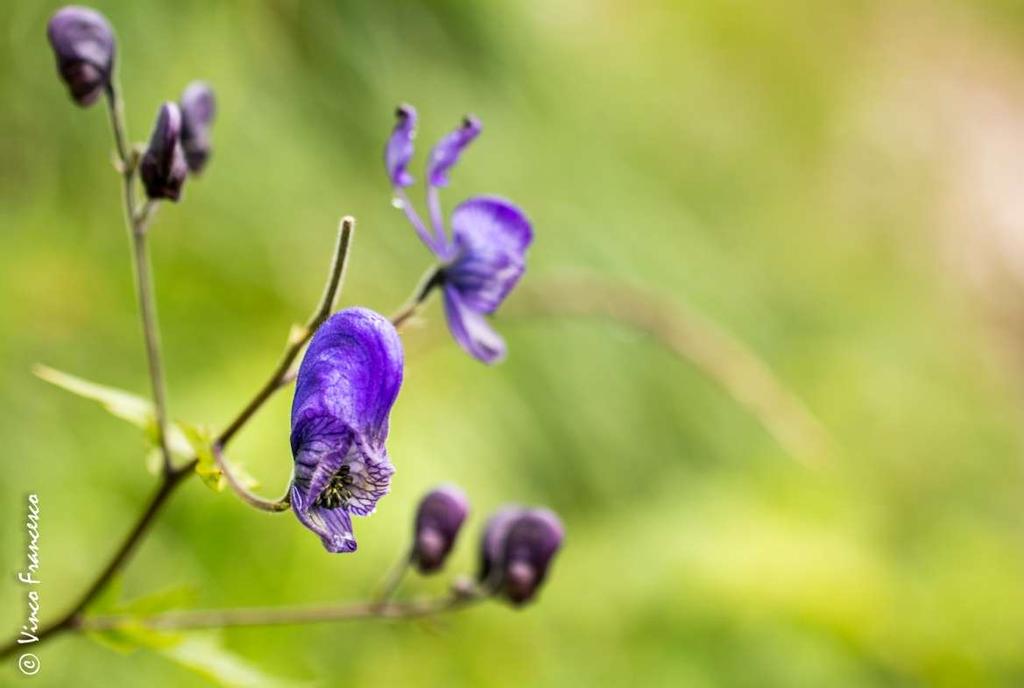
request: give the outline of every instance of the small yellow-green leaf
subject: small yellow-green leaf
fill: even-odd
[[[195,470],[205,484],[212,489],[219,492],[224,489],[225,479],[222,472],[217,464],[212,448],[213,436],[209,429],[202,426],[197,426],[178,421],[176,425],[190,445],[197,459]]]
[[[129,653],[141,648],[163,651],[167,651],[182,642],[182,637],[180,633],[158,630],[147,626],[138,619],[126,617],[124,621],[109,629],[87,631],[87,635],[95,641],[109,648],[122,653]]]

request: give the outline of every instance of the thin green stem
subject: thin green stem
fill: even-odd
[[[396,328],[400,328],[415,315],[435,288],[441,286],[443,279],[443,267],[438,264],[428,269],[418,284],[412,296],[404,306],[391,317],[391,322]]]
[[[286,511],[290,509],[290,500],[288,492],[279,500],[268,500],[250,491],[235,475],[232,468],[224,458],[222,448],[216,444],[211,448],[216,461],[229,486],[243,501],[256,508],[264,511],[273,512]]]
[[[344,279],[349,248],[356,221],[350,217],[344,217],[340,223],[336,247],[326,286],[318,306],[304,326],[294,328],[289,337],[286,348],[272,374],[251,400],[217,437],[214,444],[223,447],[282,385],[282,381],[287,377],[292,363],[316,330],[330,315]]]
[[[379,587],[375,599],[376,604],[381,605],[386,605],[393,597],[400,585],[411,565],[412,561],[412,548],[404,553],[401,558],[392,565]]]

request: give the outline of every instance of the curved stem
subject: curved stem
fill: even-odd
[[[394,595],[400,585],[412,562],[412,549],[404,553],[401,558],[392,565],[381,584],[378,592],[375,598],[375,603],[379,605],[386,605]]]
[[[434,265],[427,270],[419,282],[411,297],[405,305],[390,318],[394,327],[399,328],[415,315],[434,289],[442,284],[443,278],[443,265]]]
[[[517,311],[521,314],[561,317],[568,316],[600,317],[635,328],[648,334],[678,357],[689,362],[723,387],[730,396],[750,412],[791,456],[808,466],[818,466],[827,462],[834,451],[834,445],[827,431],[796,395],[787,388],[756,353],[716,324],[674,301],[670,302],[648,292],[622,284],[586,277],[551,279],[522,292]]]
[[[290,510],[290,500],[288,492],[280,500],[268,500],[252,492],[242,484],[234,474],[231,467],[224,458],[222,449],[220,445],[214,444],[211,448],[218,466],[232,490],[245,502],[258,509],[270,512],[278,512]]]
[[[286,348],[272,374],[251,400],[216,438],[213,444],[223,447],[277,390],[282,386],[282,382],[286,377],[293,362],[305,344],[331,313],[343,280],[347,262],[347,257],[355,222],[352,217],[343,217],[340,223],[335,251],[325,290],[316,309],[304,326],[294,328],[289,338]]]
[[[137,624],[153,629],[168,630],[308,624],[372,618],[389,619],[406,619],[424,617],[465,608],[486,598],[482,595],[451,594],[445,597],[400,603],[361,602],[348,604],[286,607],[243,608],[214,610],[199,610],[172,612],[143,617],[118,615],[88,617],[80,620],[75,626],[76,630],[95,631],[115,629],[126,623]]]

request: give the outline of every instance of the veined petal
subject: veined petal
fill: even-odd
[[[441,139],[431,152],[427,167],[428,184],[437,187],[447,186],[448,182],[448,170],[455,165],[464,149],[481,133],[482,129],[481,121],[472,115],[467,115],[459,127]]]
[[[333,553],[342,553],[353,552],[358,548],[352,529],[351,518],[347,510],[340,508],[329,509],[305,502],[306,498],[294,484],[291,491],[291,506],[302,524],[320,536],[325,549]]]
[[[506,353],[505,343],[501,336],[491,328],[483,314],[475,310],[465,303],[457,288],[450,284],[444,286],[444,306],[449,329],[457,343],[471,355],[486,364],[493,364],[501,361]]]
[[[315,333],[306,352],[298,373],[292,412],[293,451],[299,451],[295,444],[298,426],[312,418],[323,416],[339,421],[352,430],[374,450],[381,448],[387,433],[388,417],[401,385],[403,373],[403,349],[395,327],[383,316],[366,308],[351,308],[333,315]]]
[[[407,170],[408,165],[414,151],[413,141],[416,130],[417,114],[415,108],[409,105],[400,105],[396,111],[396,123],[385,149],[385,162],[390,179],[393,186],[402,188],[410,186],[414,180]]]
[[[469,199],[458,206],[453,212],[451,221],[453,232],[455,259],[446,270],[447,281],[458,289],[464,302],[475,310],[488,314],[494,312],[521,277],[525,269],[525,252],[532,240],[532,229],[529,220],[519,208],[510,202],[500,198],[483,196]]]

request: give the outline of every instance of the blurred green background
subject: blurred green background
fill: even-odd
[[[246,2],[96,2],[115,26],[131,136],[146,138],[158,105],[196,77],[212,82],[220,99],[213,161],[202,179],[188,182],[181,205],[161,208],[152,241],[172,416],[220,427],[269,373],[292,322],[304,320],[319,294],[338,218],[350,212],[360,221],[343,302],[391,312],[405,299],[430,259],[391,201],[380,155],[397,102],[411,102],[420,110],[419,157],[468,110],[480,115],[486,130],[455,171],[446,206],[474,193],[499,192],[525,207],[537,230],[523,291],[567,270],[603,275],[689,305],[747,344],[821,420],[838,446],[827,467],[804,469],[721,387],[641,334],[602,321],[532,317],[514,295],[495,323],[511,347],[508,362],[491,370],[464,355],[448,337],[438,305],[405,336],[408,366],[388,445],[399,473],[374,518],[357,520],[358,554],[332,557],[289,515],[266,515],[192,481],[177,495],[123,577],[125,597],[185,584],[195,590],[194,607],[264,605],[364,598],[405,545],[417,496],[441,481],[455,481],[472,496],[473,521],[444,577],[408,581],[403,595],[441,591],[453,574],[474,568],[476,536],[487,513],[505,501],[546,504],[563,514],[569,539],[537,604],[517,612],[496,603],[428,623],[361,623],[226,631],[224,646],[267,674],[325,686],[1011,686],[1024,684],[1024,483],[1021,423],[1024,356],[1024,12],[1018,2],[752,1]],[[3,635],[23,623],[23,589],[12,581],[24,558],[24,494],[41,496],[43,617],[59,614],[108,556],[152,488],[138,431],[31,375],[35,362],[140,393],[148,388],[105,112],[74,108],[58,81],[44,31],[55,2],[9,2],[0,6],[0,225],[0,429],[6,445],[0,493]],[[121,655],[82,637],[65,636],[39,649],[42,670],[26,680],[9,660],[0,670],[3,684],[201,686],[207,681],[150,650]],[[277,496],[290,476],[287,392],[261,412],[230,451]]]

